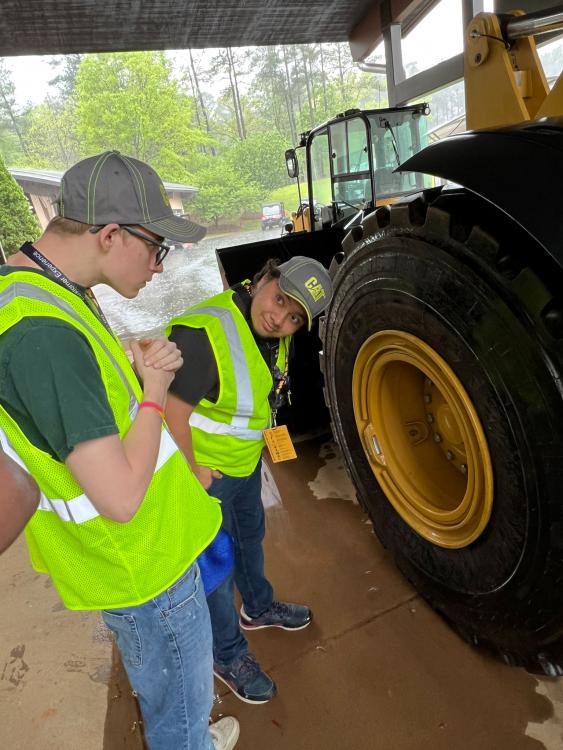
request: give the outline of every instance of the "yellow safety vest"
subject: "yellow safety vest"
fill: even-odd
[[[124,525],[101,516],[65,465],[33,445],[6,411],[0,406],[0,447],[35,478],[41,491],[40,505],[27,527],[26,533],[32,564],[36,570],[49,574],[63,601],[69,609],[102,609],[128,607],[144,603],[173,584],[213,539],[221,524],[221,511],[218,502],[208,496],[194,476],[167,429],[163,426],[157,463],[146,494],[134,518]],[[0,335],[26,317],[44,317],[62,320],[82,334],[88,342],[100,367],[101,375],[121,439],[125,436],[135,416],[142,393],[134,372],[122,347],[82,299],[42,274],[19,270],[0,277]]]
[[[219,391],[216,403],[203,399],[196,407],[190,418],[194,456],[198,464],[216,469],[228,475],[240,477],[251,475],[259,460],[264,446],[263,430],[271,425],[271,412],[268,397],[273,385],[272,375],[261,354],[251,330],[242,313],[233,300],[234,291],[228,290],[193,307],[171,321],[167,329],[167,336],[175,325],[206,329],[215,357],[219,378]],[[290,337],[280,339],[276,365],[283,371],[286,366]],[[187,360],[185,367],[195,366]]]

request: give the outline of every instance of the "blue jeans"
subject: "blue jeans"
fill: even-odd
[[[213,648],[215,663],[225,667],[248,651],[248,644],[240,629],[238,613],[234,604],[234,583],[240,592],[246,613],[252,617],[257,617],[271,605],[273,598],[273,588],[264,575],[264,556],[262,546],[265,530],[265,518],[261,495],[261,460],[252,474],[246,477],[234,477],[226,475],[219,479],[215,479],[208,490],[209,494],[220,499],[222,504],[223,527],[233,537],[235,548],[235,568],[227,578],[208,598],[213,634]]]
[[[103,620],[115,636],[131,686],[137,693],[143,718],[146,742],[151,750],[213,750],[214,746],[208,730],[208,722],[213,700],[212,643],[209,614],[198,567],[194,563],[171,587],[144,604],[128,608],[102,611]]]

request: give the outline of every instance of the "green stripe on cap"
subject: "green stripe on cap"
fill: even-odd
[[[106,152],[100,156],[94,166],[88,182],[87,197],[87,223],[94,225],[96,224],[95,217],[95,201],[96,185],[103,166],[105,162],[112,152]],[[91,203],[90,200],[90,195],[91,197]]]
[[[147,223],[157,224],[165,228],[168,227],[174,229],[178,227],[178,223],[170,220],[170,217],[166,218],[160,219],[154,219]],[[190,220],[183,219],[184,222],[188,222]],[[180,217],[173,217],[178,219],[182,217]],[[194,226],[192,222],[189,222],[193,226]]]
[[[129,168],[129,172],[137,184],[138,194],[141,205],[141,210],[143,213],[143,221],[150,221],[150,216],[149,206],[145,190],[145,184],[143,181],[143,177],[135,165],[126,156],[122,156],[122,159]]]
[[[143,220],[146,222],[150,222],[150,214],[147,197],[145,192],[145,188],[142,176],[140,172],[132,162],[126,157],[122,156],[123,160],[129,168],[130,172],[137,183],[141,200],[141,208],[143,212]]]

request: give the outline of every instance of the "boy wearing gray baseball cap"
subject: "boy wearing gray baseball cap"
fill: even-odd
[[[217,678],[225,683],[239,699],[252,704],[265,703],[276,695],[276,686],[248,650],[248,644],[241,631],[275,627],[290,631],[303,629],[311,623],[312,613],[307,606],[275,600],[272,584],[265,577],[262,543],[266,526],[261,497],[261,455],[266,441],[275,459],[296,456],[284,428],[275,428],[275,414],[287,397],[289,388],[288,370],[291,338],[304,325],[310,331],[314,319],[324,311],[332,298],[332,283],[328,272],[317,260],[298,255],[281,264],[271,259],[251,282],[239,284],[189,309],[170,323],[167,332],[180,349],[187,364],[177,372],[166,407],[167,424],[203,486],[222,502],[223,528],[233,537],[235,544],[235,570],[208,598],[213,631],[214,671]],[[234,607],[234,582],[241,594],[243,604],[239,614]]]
[[[211,627],[196,557],[212,542],[221,524],[220,504],[203,490],[169,433],[163,419],[169,387],[183,360],[175,344],[164,340],[131,344],[135,370],[95,299],[90,287],[103,282],[130,299],[161,270],[168,248],[163,238],[181,242],[202,238],[204,229],[173,214],[162,181],[150,166],[112,150],[80,162],[67,171],[61,181],[59,213],[36,242],[28,242],[0,268],[0,368],[0,448],[35,478],[41,493],[39,507],[27,526],[26,533],[33,568],[50,576],[67,609],[100,610],[107,626],[114,632],[131,685],[139,697],[147,744],[153,750],[188,746],[202,750],[230,750],[238,741],[238,722],[230,716],[208,727],[213,693]]]

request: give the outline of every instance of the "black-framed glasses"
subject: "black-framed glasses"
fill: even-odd
[[[155,257],[155,264],[158,265],[162,264],[170,251],[171,247],[167,243],[159,241],[135,229],[128,225],[118,225],[131,235],[143,240],[152,246],[158,248]],[[94,234],[101,230],[104,225],[93,226],[89,231]]]
[[[171,248],[168,244],[159,241],[135,229],[128,225],[120,225],[120,227],[132,235],[143,240],[152,246],[158,248],[155,258],[156,265],[162,264],[169,252]]]

